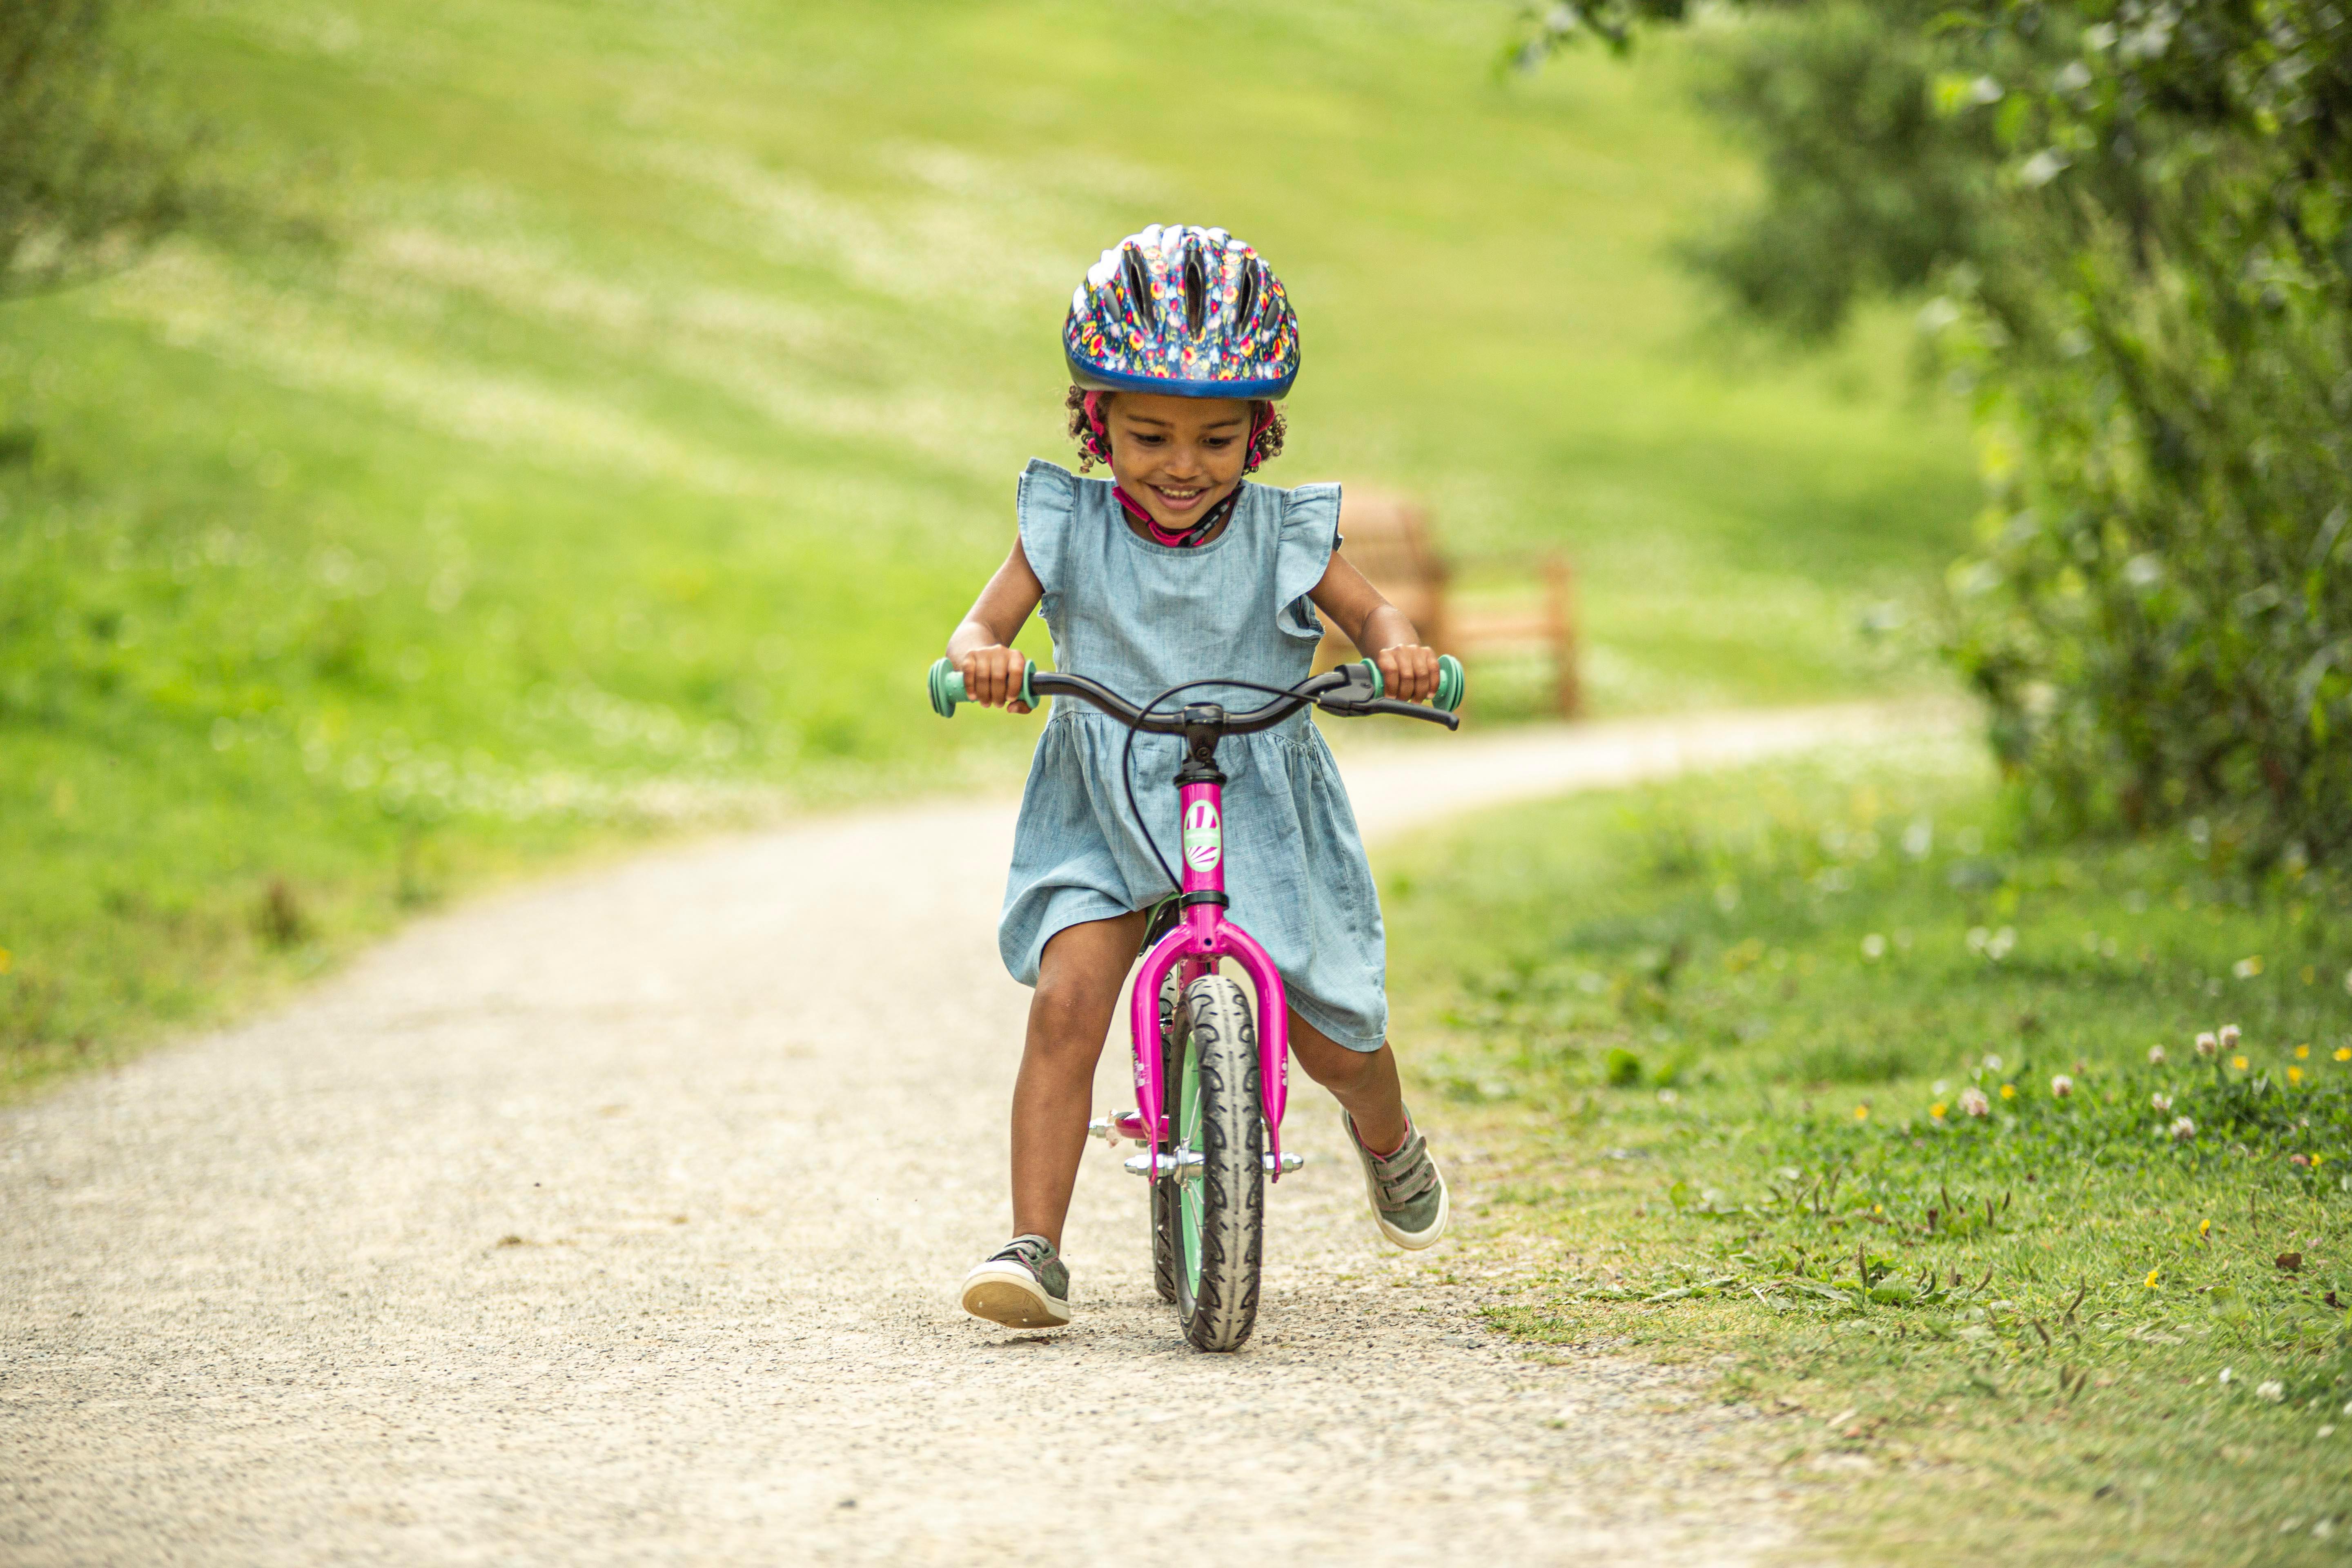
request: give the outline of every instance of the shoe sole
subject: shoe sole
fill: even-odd
[[[1365,1177],[1368,1201],[1372,1217],[1381,1234],[1392,1243],[1407,1250],[1423,1250],[1442,1238],[1450,1224],[1450,1189],[1440,1168],[1438,1172],[1440,1202],[1436,1218],[1426,1230],[1411,1233],[1391,1224],[1380,1211],[1377,1178],[1371,1162],[1353,1134],[1352,1125],[1343,1110],[1341,1130],[1350,1147],[1356,1150]]]
[[[1068,1302],[1050,1297],[1028,1272],[1012,1265],[982,1265],[966,1277],[960,1298],[962,1310],[974,1316],[1006,1327],[1025,1328],[1058,1327],[1068,1324],[1071,1315]]]

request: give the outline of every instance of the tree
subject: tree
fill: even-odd
[[[188,136],[170,123],[114,39],[115,7],[108,0],[8,0],[0,6],[0,297],[54,288],[121,265],[185,216]]]
[[[2210,815],[2260,862],[2315,860],[2352,851],[2352,10],[2340,0],[1802,0],[1747,9],[1711,37],[1706,102],[1757,150],[1766,178],[1760,205],[1693,247],[1693,258],[1749,313],[1803,338],[1833,332],[1861,298],[1927,295],[1922,319],[1985,422],[1994,493],[1979,556],[1957,569],[1955,658],[1991,706],[1996,747],[2045,815],[2067,827]],[[1642,21],[1674,19],[1662,0],[1609,0],[1605,14],[1563,9],[1531,17],[1520,58],[1531,59],[1586,32],[1622,46]]]

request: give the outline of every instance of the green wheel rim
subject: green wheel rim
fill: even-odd
[[[1179,1248],[1188,1298],[1198,1298],[1202,1268],[1202,1182],[1188,1179],[1181,1168],[1176,1176],[1179,1203]],[[1196,1152],[1200,1138],[1202,1107],[1199,1086],[1199,1057],[1192,1034],[1187,1030],[1178,1088],[1177,1149]]]

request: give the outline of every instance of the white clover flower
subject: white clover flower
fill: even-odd
[[[1875,963],[1884,957],[1887,950],[1887,942],[1884,935],[1875,932],[1865,935],[1861,941],[1860,947],[1861,955],[1864,962]]]
[[[2195,1050],[2199,1056],[2210,1058],[2216,1055],[2218,1048],[2217,1037],[2211,1031],[2199,1033],[2195,1039]]]
[[[1990,1104],[1989,1098],[1979,1089],[1971,1087],[1961,1091],[1958,1103],[1964,1113],[1972,1117],[1982,1118],[1989,1114]]]
[[[2148,1050],[2147,1058],[2150,1064],[2159,1066],[2165,1065],[2168,1059],[2165,1049],[2160,1044],[2151,1046]]]
[[[2239,1046],[2242,1037],[2241,1030],[2236,1024],[2223,1026],[2219,1036],[2219,1044],[2221,1050],[2234,1051]]]
[[[2284,1395],[2284,1384],[2277,1380],[2268,1380],[2258,1384],[2255,1391],[2257,1396],[2264,1401],[2274,1404],[2283,1402]]]
[[[1982,1059],[1983,1069],[1990,1072],[2000,1072],[2003,1064],[2000,1057],[1996,1054],[1987,1054]]]
[[[2194,1137],[2197,1130],[2194,1121],[2185,1115],[2175,1120],[2168,1131],[2171,1137],[2176,1142],[2184,1142]]]
[[[2051,1090],[2054,1097],[2063,1099],[2072,1095],[2074,1087],[2073,1079],[2065,1074],[2053,1075],[2051,1080]]]
[[[2231,1383],[2233,1378],[2232,1369],[2225,1367],[2219,1372],[2217,1378],[2218,1384],[2225,1386]]]

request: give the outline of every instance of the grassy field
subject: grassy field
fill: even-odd
[[[1389,858],[1386,878],[1400,1016],[1415,1021],[1423,1089],[1516,1163],[1479,1222],[1499,1325],[1532,1342],[1718,1364],[1721,1395],[1777,1412],[1785,1465],[1811,1489],[1829,1536],[1866,1562],[2194,1564],[2337,1563],[2352,1532],[2352,896],[2315,875],[2249,885],[2210,832],[2128,846],[2025,844],[1969,752],[1935,750],[1734,776],[1494,815]]]
[[[1252,237],[1281,268],[1306,315],[1307,362],[1277,483],[1340,475],[1428,497],[1474,587],[1510,580],[1514,554],[1564,545],[1583,569],[1592,697],[1602,710],[1834,696],[1933,682],[1924,660],[1860,626],[1919,622],[1973,502],[1957,418],[1903,389],[1896,322],[1820,363],[1758,363],[1725,349],[1663,247],[1748,178],[1684,108],[1672,49],[1499,82],[1489,69],[1508,8],[1435,4],[1190,5],[1137,12],[1051,4],[637,7],[544,3],[285,5],[189,0],[140,22],[167,82],[215,127],[214,174],[266,220],[194,233],[103,285],[1,308],[0,632],[0,1084],[24,1082],[298,976],[454,887],[716,814],[1004,775],[1029,732],[1009,722],[939,725],[920,705],[919,671],[1010,536],[1010,479],[1030,454],[1062,455],[1055,334],[1071,281],[1103,244],[1149,220],[1199,216]]]

